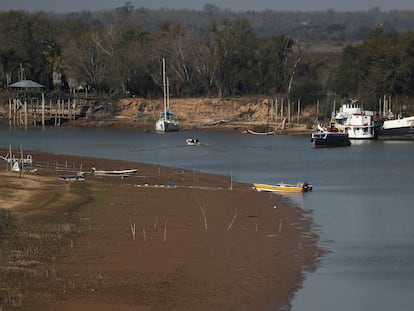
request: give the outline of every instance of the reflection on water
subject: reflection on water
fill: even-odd
[[[0,130],[0,146],[6,149],[10,143],[16,148],[21,145],[24,150],[34,150],[102,157],[160,164],[231,176],[238,181],[249,182],[276,183],[282,181],[289,183],[305,180],[313,185],[313,192],[297,195],[290,195],[285,198],[311,212],[316,224],[320,226],[322,245],[333,249],[323,260],[318,270],[308,276],[292,304],[292,310],[411,310],[414,303],[414,229],[412,222],[414,211],[412,207],[414,166],[414,142],[382,141],[352,141],[352,145],[346,148],[314,149],[307,136],[257,136],[234,133],[191,131],[159,134],[133,130],[103,129],[60,129],[20,131]],[[185,139],[189,137],[198,137],[202,146],[186,146]]]

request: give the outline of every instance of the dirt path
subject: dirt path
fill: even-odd
[[[43,198],[43,201],[47,201],[51,194],[56,188],[56,178],[48,176],[40,176],[26,173],[22,177],[19,172],[13,172],[0,170],[0,208],[7,209],[15,209],[18,207],[24,207],[31,203],[34,198]],[[42,204],[40,201],[38,204]]]

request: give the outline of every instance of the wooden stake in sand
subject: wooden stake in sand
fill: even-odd
[[[154,229],[156,229],[158,220],[158,215],[157,213],[155,217],[154,226],[153,224]]]
[[[132,237],[135,242],[136,231],[136,227],[135,223],[131,224],[133,223],[130,223],[131,233],[132,231]]]
[[[279,234],[281,232],[283,223],[283,219],[280,219],[279,228]]]
[[[232,220],[227,228],[227,231],[231,230],[232,226],[238,215],[239,211],[238,207],[237,209],[236,207]]]
[[[164,233],[163,241],[166,242],[167,228],[167,222],[165,219]]]
[[[143,233],[143,237],[145,242],[147,241],[145,228],[142,229]]]
[[[194,194],[196,197],[197,202],[203,216],[204,222],[204,226],[206,231],[208,230],[208,226],[205,210],[202,206],[201,202],[200,202],[195,193]]]

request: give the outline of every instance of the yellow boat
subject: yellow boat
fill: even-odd
[[[261,184],[257,183],[253,183],[254,187],[257,191],[261,191],[280,192],[304,192],[311,191],[313,186],[305,182],[300,182],[296,184],[297,185],[283,183],[279,183],[275,185]]]

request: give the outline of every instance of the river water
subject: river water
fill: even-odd
[[[16,130],[0,129],[0,147],[8,148],[9,144],[16,148],[31,150],[107,158],[159,164],[230,176],[237,181],[248,182],[276,183],[281,181],[294,183],[303,179],[313,184],[313,192],[291,197],[291,202],[311,212],[321,236],[321,246],[332,250],[322,260],[318,269],[306,277],[303,286],[292,301],[292,311],[348,310],[359,311],[372,310],[413,310],[414,303],[414,141],[354,141],[351,147],[324,149],[314,149],[308,136],[259,136],[243,135],[235,132],[185,131],[161,134],[139,130],[67,128],[46,128],[48,129]],[[185,139],[190,137],[200,138],[201,146],[186,146]]]

